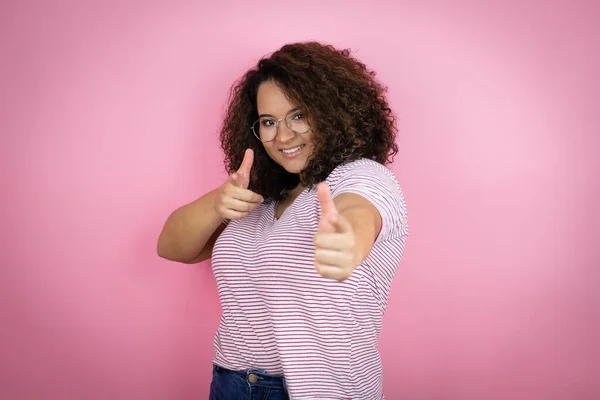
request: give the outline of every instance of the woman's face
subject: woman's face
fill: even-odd
[[[303,119],[307,123],[307,116],[293,104],[290,104],[283,90],[274,82],[267,81],[262,83],[259,87],[257,95],[257,105],[259,117],[265,121],[262,122],[264,126],[273,126],[273,121],[281,119],[278,125],[277,132],[274,140],[269,142],[263,142],[264,147],[270,157],[287,171],[291,173],[298,174],[303,170],[307,163],[308,158],[312,155],[314,149],[312,141],[312,128],[303,134],[296,133],[289,128],[284,117],[292,121],[292,125],[301,124]]]

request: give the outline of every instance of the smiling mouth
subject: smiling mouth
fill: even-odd
[[[305,144],[303,144],[293,148],[280,150],[283,154],[284,157],[289,159],[294,158],[300,154],[305,146]]]
[[[302,148],[306,146],[303,144],[298,146],[297,146],[293,148],[282,150],[281,150],[284,154],[289,155],[296,153],[302,149]]]

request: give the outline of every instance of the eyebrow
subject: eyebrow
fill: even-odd
[[[274,115],[268,114],[261,114],[260,113],[259,118],[267,117],[276,118]],[[289,110],[286,114],[286,116],[291,113],[295,111],[299,111],[301,109],[297,107]]]

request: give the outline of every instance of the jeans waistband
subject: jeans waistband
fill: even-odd
[[[213,363],[213,373],[219,374],[233,374],[243,379],[251,385],[258,386],[276,388],[282,388],[286,390],[285,380],[283,375],[268,374],[265,370],[255,368],[244,370],[230,370],[219,366]]]

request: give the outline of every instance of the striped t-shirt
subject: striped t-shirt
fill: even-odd
[[[406,208],[402,192],[392,170],[372,160],[360,159],[338,166],[326,179],[334,198],[343,193],[355,193],[369,200],[378,210],[382,218],[382,228],[369,255],[347,280],[341,282],[320,276],[314,267],[314,238],[320,216],[320,208],[315,188],[306,188],[284,212],[280,219],[275,219],[275,202],[264,203],[241,220],[230,222],[217,240],[212,253],[212,265],[222,308],[222,315],[214,342],[215,352],[214,363],[228,369],[237,370],[260,368],[271,374],[284,374],[291,399],[342,399],[379,400],[383,398],[382,368],[378,347],[378,339],[393,277],[401,260],[408,232]]]

